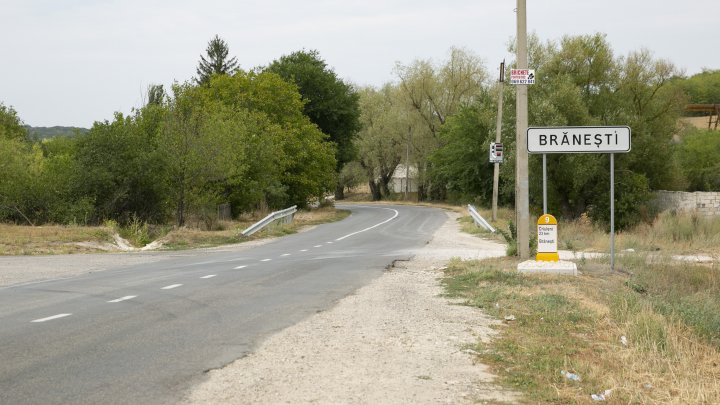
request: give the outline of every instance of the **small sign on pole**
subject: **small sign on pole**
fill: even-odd
[[[537,228],[537,236],[538,240],[537,249],[536,261],[550,261],[555,262],[559,261],[559,256],[557,246],[558,237],[557,226],[557,221],[555,217],[546,213],[538,219]]]
[[[502,163],[503,161],[503,143],[494,142],[490,144],[490,152],[489,159],[490,163]]]
[[[517,85],[529,85],[535,83],[535,69],[511,69],[510,84]]]

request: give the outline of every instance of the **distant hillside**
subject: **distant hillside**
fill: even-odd
[[[56,126],[50,127],[36,127],[26,126],[29,132],[30,138],[43,139],[50,138],[60,136],[74,136],[77,132],[81,133],[85,133],[89,131],[87,128],[73,127]]]

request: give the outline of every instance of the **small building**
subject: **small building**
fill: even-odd
[[[389,189],[390,188],[393,193],[404,193],[406,190],[406,186],[408,192],[418,192],[418,171],[417,166],[411,164],[408,170],[404,164],[399,164],[396,168],[392,176]]]

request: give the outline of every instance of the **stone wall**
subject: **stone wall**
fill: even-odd
[[[669,191],[656,191],[654,203],[661,211],[672,210],[691,212],[695,212],[705,215],[720,215],[720,192],[691,192]]]

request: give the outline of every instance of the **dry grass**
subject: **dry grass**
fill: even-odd
[[[112,229],[105,227],[90,227],[49,225],[36,227],[16,225],[0,224],[0,255],[56,254],[69,253],[81,253],[94,252],[98,250],[88,247],[77,246],[76,242],[90,242],[103,243],[112,242]]]
[[[112,243],[116,226],[89,227],[73,226],[41,226],[35,227],[0,224],[0,255],[28,255],[82,253],[94,253],[104,251],[92,245]],[[214,230],[206,230],[190,227],[177,228],[167,232],[163,230],[161,234],[165,249],[184,249],[208,247],[278,236],[296,232],[304,227],[340,220],[348,216],[349,212],[328,207],[309,211],[299,211],[291,224],[271,226],[249,237],[241,237],[240,232],[264,216],[262,212],[247,216],[238,221],[224,221],[217,224]],[[148,228],[147,224],[142,224],[142,228]],[[87,242],[83,245],[77,245],[81,242]]]
[[[476,349],[482,362],[490,365],[506,385],[526,393],[527,403],[594,403],[590,395],[612,390],[609,403],[668,404],[720,404],[720,275],[717,267],[661,264],[648,265],[631,275],[613,272],[603,263],[587,262],[579,269],[585,274],[578,277],[524,276],[514,271],[516,261],[506,258],[483,261],[452,262],[447,270],[446,289],[450,295],[465,298],[468,303],[502,319],[511,314],[517,320],[504,323],[494,341],[489,344],[478,343]],[[582,381],[571,381],[560,375],[563,370],[580,374]],[[641,261],[624,265],[631,269]],[[620,342],[623,335],[627,338],[627,346]]]

